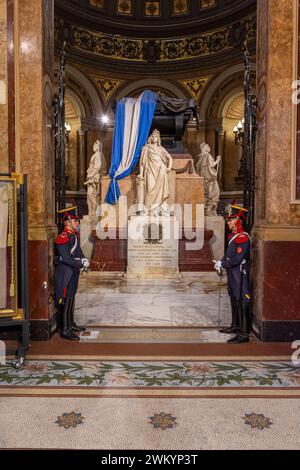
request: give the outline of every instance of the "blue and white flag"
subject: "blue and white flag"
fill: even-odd
[[[122,179],[131,174],[135,167],[139,157],[142,148],[146,143],[155,111],[157,96],[153,91],[145,90],[138,99],[132,98],[124,98],[117,103],[114,134],[112,150],[112,157],[109,175],[111,179],[108,191],[106,197],[106,202],[110,204],[116,204],[120,196],[120,191],[117,179]]]

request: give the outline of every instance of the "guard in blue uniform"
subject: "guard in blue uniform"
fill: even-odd
[[[79,232],[80,222],[77,213],[77,206],[73,206],[59,211],[62,223],[64,228],[61,234],[55,239],[55,303],[58,309],[61,336],[70,340],[77,340],[80,338],[74,332],[84,331],[85,328],[78,326],[74,321],[75,295],[77,290],[80,272],[85,271],[89,268],[89,261],[85,257],[80,246]]]
[[[243,223],[246,219],[247,210],[232,203],[230,213],[226,217],[228,226],[231,232],[228,238],[228,246],[224,257],[220,260],[215,262],[214,268],[219,272],[223,269],[227,270],[228,293],[230,297],[232,314],[232,322],[230,327],[219,331],[223,333],[237,333],[235,337],[231,338],[227,343],[237,343],[248,342],[251,326],[251,302],[250,263],[250,255],[251,241],[250,236],[243,228]]]

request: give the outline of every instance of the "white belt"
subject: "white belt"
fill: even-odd
[[[245,268],[244,270],[243,267],[247,262],[245,259],[241,262],[240,267],[240,272],[243,272],[243,274],[246,274]]]

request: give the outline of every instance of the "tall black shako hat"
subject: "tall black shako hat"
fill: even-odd
[[[239,205],[235,204],[236,203],[231,203],[230,208],[228,213],[224,215],[224,218],[228,220],[229,219],[234,219],[236,218],[245,223],[248,211],[248,210]]]
[[[79,220],[80,218],[78,215],[77,210],[77,206],[73,206],[71,207],[67,207],[58,211],[57,212],[59,216],[61,223],[69,219],[75,219]]]

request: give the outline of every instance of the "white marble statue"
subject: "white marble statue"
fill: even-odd
[[[198,155],[199,159],[196,165],[196,170],[198,174],[204,178],[205,200],[205,215],[210,216],[217,216],[217,206],[219,201],[220,193],[219,186],[217,178],[218,174],[219,165],[221,158],[219,155],[215,160],[210,153],[211,150],[209,145],[204,141],[200,146],[201,153]]]
[[[143,205],[148,213],[161,214],[168,214],[168,207],[166,202],[170,194],[168,175],[172,167],[172,157],[162,146],[159,131],[155,129],[148,139],[146,144],[142,149],[140,160],[140,171],[137,177],[137,202],[139,206]]]
[[[96,215],[96,210],[99,203],[100,185],[100,177],[107,174],[107,166],[105,158],[102,150],[103,146],[101,141],[98,140],[94,142],[93,149],[94,153],[91,158],[89,167],[87,171],[87,179],[84,184],[87,186],[87,192],[88,214],[92,216]]]

